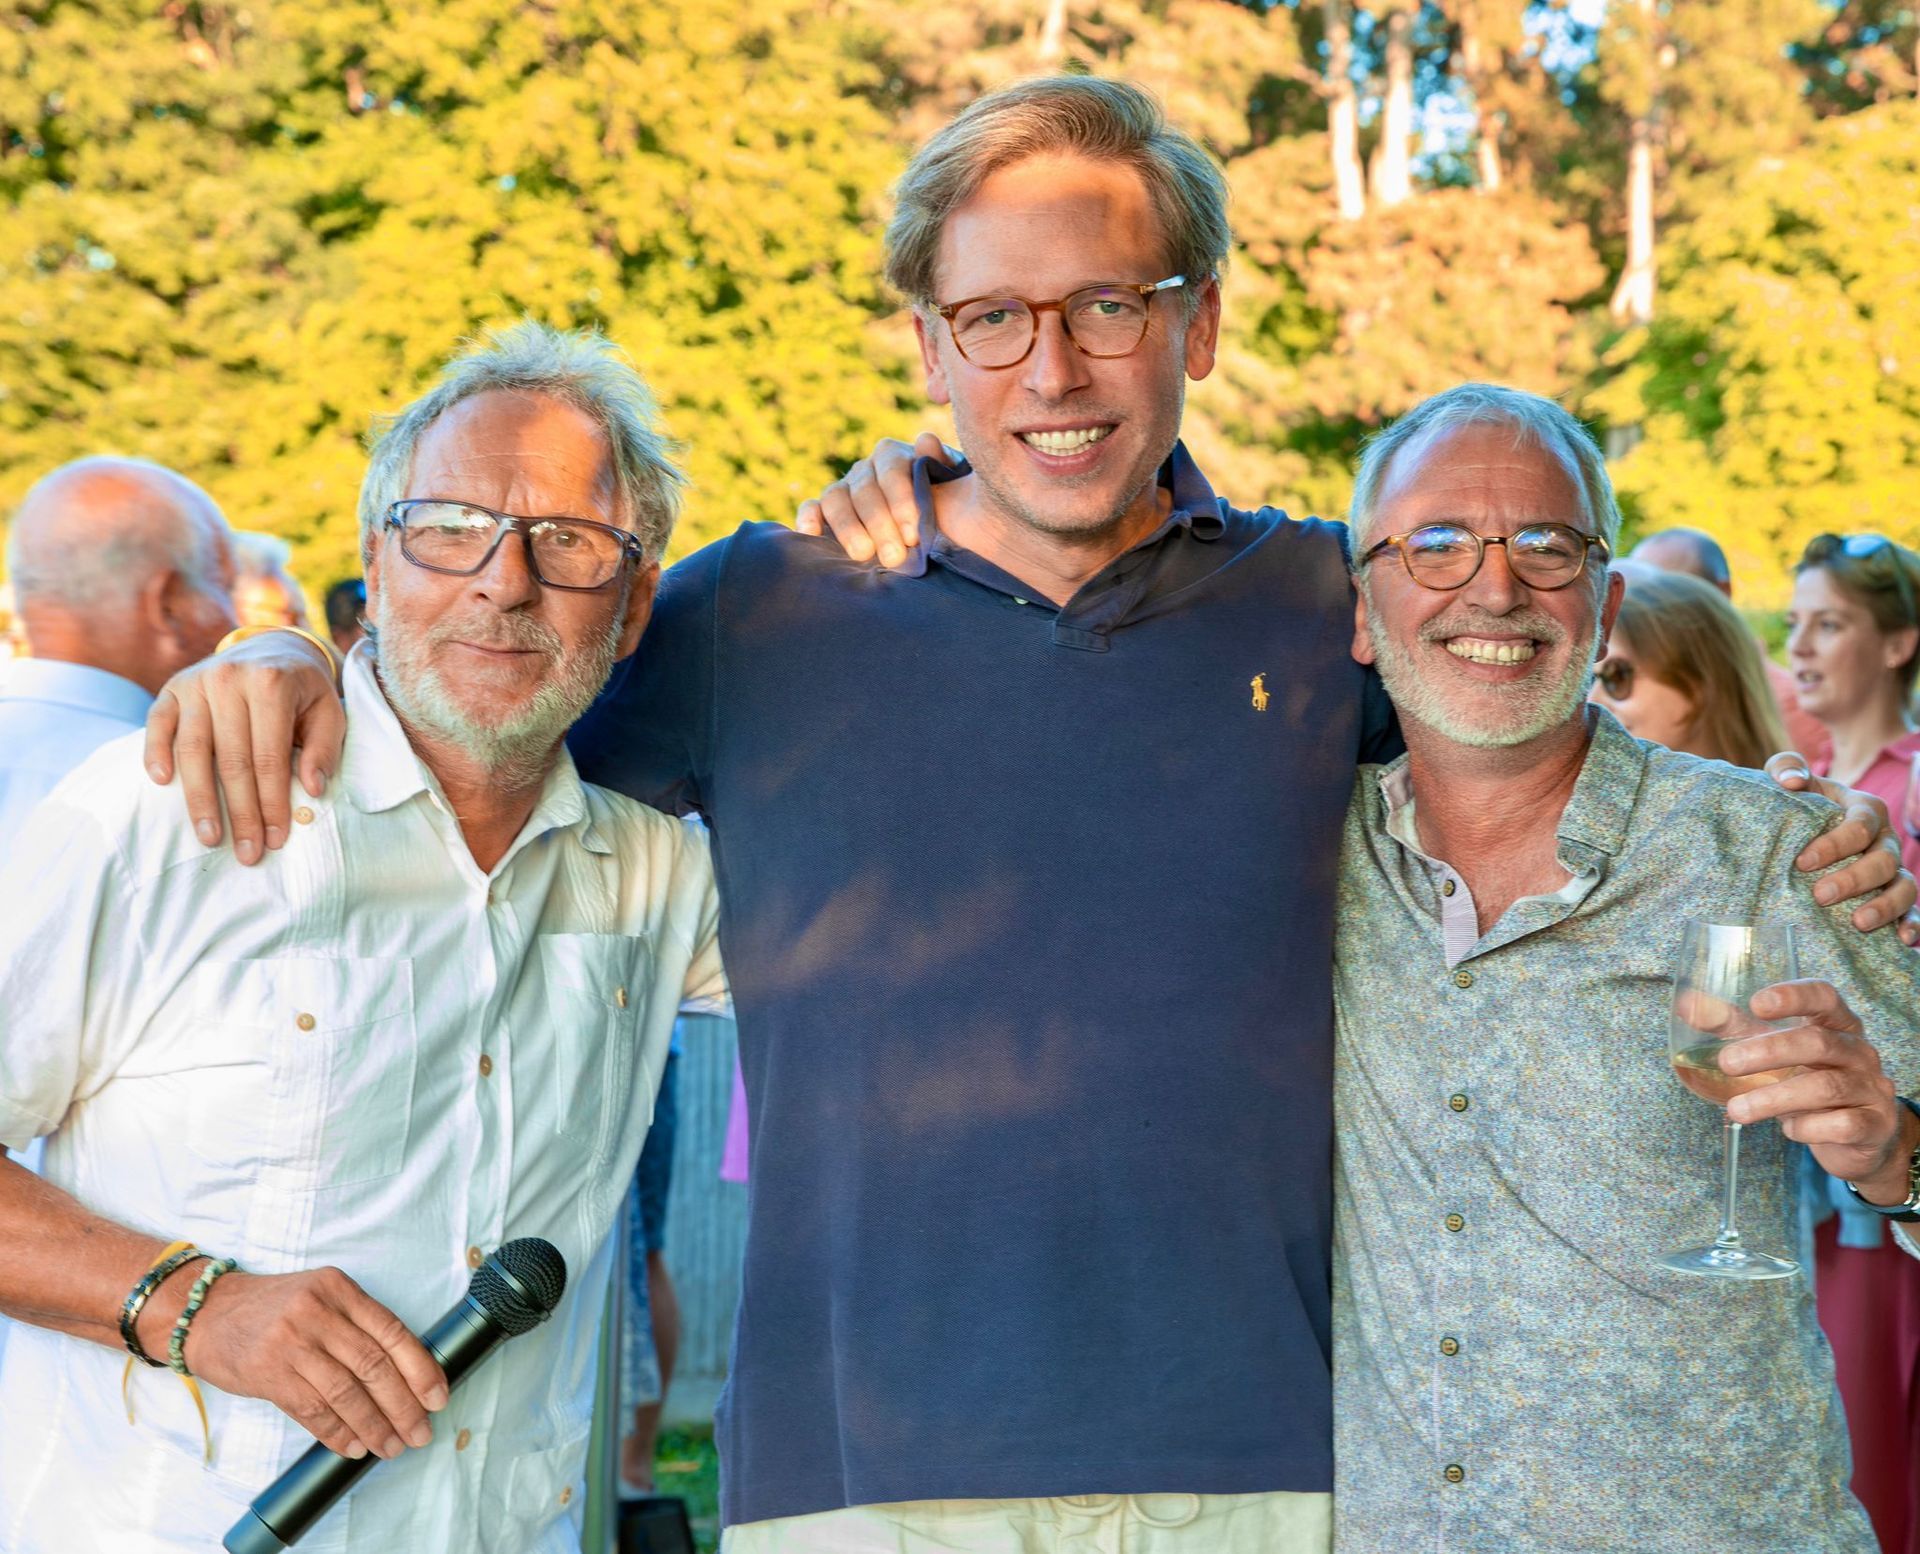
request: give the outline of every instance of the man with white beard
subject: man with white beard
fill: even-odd
[[[600,340],[523,323],[468,354],[383,430],[360,495],[362,546],[375,634],[345,664],[348,741],[325,799],[295,793],[292,835],[258,868],[203,851],[176,796],[151,785],[126,741],[107,746],[50,797],[0,882],[10,910],[0,932],[0,1146],[48,1138],[44,1181],[0,1157],[0,1308],[19,1321],[0,1368],[0,1424],[0,1545],[11,1553],[207,1550],[314,1436],[341,1453],[407,1459],[370,1476],[302,1542],[303,1549],[577,1551],[597,1320],[615,1213],[640,1150],[677,1010],[723,997],[708,846],[696,829],[580,781],[561,741],[645,626],[680,487],[639,377]],[[455,1304],[490,1247],[531,1235],[556,1245],[571,1277],[553,1320],[508,1346],[453,1394],[415,1332]]]

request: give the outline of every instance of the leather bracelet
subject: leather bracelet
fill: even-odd
[[[336,690],[341,686],[344,661],[333,647],[312,631],[288,624],[240,626],[229,632],[216,645],[214,651],[216,655],[240,643],[270,632],[287,632],[304,639],[321,653],[332,673]]]
[[[192,1288],[187,1302],[173,1328],[168,1345],[168,1366],[181,1377],[192,1378],[184,1357],[184,1346],[192,1323],[214,1282],[226,1273],[235,1270],[236,1264],[231,1258],[219,1258],[210,1262]]]
[[[191,1242],[177,1241],[168,1246],[149,1268],[124,1301],[119,1318],[119,1332],[129,1353],[150,1367],[164,1368],[165,1362],[153,1359],[145,1352],[136,1335],[135,1324],[148,1299],[165,1279],[187,1262],[204,1255]]]

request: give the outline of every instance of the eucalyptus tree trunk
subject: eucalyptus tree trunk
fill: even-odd
[[[1373,195],[1378,204],[1387,208],[1403,203],[1412,196],[1411,147],[1413,124],[1413,52],[1414,0],[1393,0],[1387,12],[1386,80],[1381,121],[1381,137],[1374,164]]]
[[[1630,131],[1627,177],[1627,248],[1625,264],[1609,305],[1610,316],[1619,324],[1644,324],[1654,317],[1655,287],[1654,156],[1659,100],[1658,73],[1660,66],[1655,0],[1634,0],[1640,34],[1636,45],[1644,51],[1642,65],[1648,85],[1636,105]]]
[[[1037,52],[1040,63],[1047,67],[1056,66],[1064,55],[1068,16],[1068,0],[1049,0],[1040,31]]]
[[[1328,130],[1333,179],[1340,219],[1354,221],[1364,214],[1366,203],[1363,165],[1359,149],[1358,102],[1352,76],[1352,0],[1322,0],[1328,55],[1325,90],[1328,107]]]
[[[1475,118],[1475,156],[1478,187],[1484,192],[1497,192],[1504,183],[1498,119],[1491,109],[1489,88],[1492,72],[1488,59],[1489,51],[1485,39],[1480,0],[1460,0],[1456,15],[1463,78],[1472,98]]]

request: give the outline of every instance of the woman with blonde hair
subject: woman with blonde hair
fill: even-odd
[[[1771,754],[1789,747],[1759,648],[1739,614],[1720,591],[1698,578],[1623,562],[1627,588],[1604,657],[1597,670],[1592,699],[1614,713],[1631,734],[1678,750],[1744,767],[1760,768]]]
[[[1789,622],[1788,657],[1801,707],[1829,729],[1833,753],[1812,768],[1884,798],[1903,835],[1903,857],[1908,869],[1920,868],[1919,818],[1909,800],[1908,785],[1920,742],[1911,703],[1920,662],[1920,555],[1878,534],[1820,535],[1808,544],[1798,565]],[[1823,1182],[1838,1214],[1823,1215],[1815,1230],[1816,1286],[1820,1319],[1831,1346],[1854,1451],[1853,1491],[1866,1508],[1886,1554],[1920,1554],[1920,1264],[1899,1249],[1880,1218]]]
[[[1789,623],[1788,655],[1802,709],[1828,727],[1834,751],[1821,773],[1883,798],[1904,834],[1903,859],[1909,869],[1920,871],[1920,814],[1907,813],[1910,772],[1920,751],[1920,732],[1912,708],[1916,676],[1920,671],[1920,555],[1878,534],[1820,535],[1808,544],[1798,565]]]

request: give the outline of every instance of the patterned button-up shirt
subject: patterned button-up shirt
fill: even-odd
[[[1648,746],[1596,711],[1589,754],[1556,832],[1566,888],[1515,902],[1483,936],[1465,879],[1419,848],[1405,763],[1362,769],[1345,831],[1337,951],[1335,1358],[1338,1546],[1342,1554],[1707,1554],[1748,1550],[1872,1553],[1872,1532],[1850,1493],[1845,1427],[1807,1276],[1751,1284],[1673,1274],[1655,1265],[1659,1253],[1713,1238],[1721,1172],[1721,1114],[1678,1084],[1666,1057],[1671,979],[1687,919],[1759,919],[1797,926],[1802,975],[1832,979],[1861,1017],[1903,1092],[1920,1082],[1915,960],[1890,933],[1857,935],[1842,908],[1819,908],[1793,858],[1835,815],[1824,802],[1780,791],[1761,776]],[[1737,1221],[1750,1247],[1792,1253],[1795,1147],[1772,1124],[1744,1129]]]

